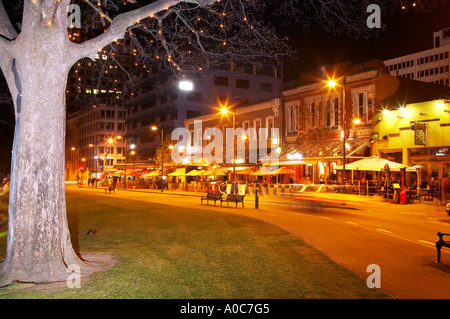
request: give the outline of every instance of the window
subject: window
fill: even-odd
[[[259,119],[255,119],[254,122],[254,127],[256,131],[256,136],[258,140],[260,136],[259,136],[261,125],[261,120]]]
[[[361,119],[363,120],[364,118],[364,93],[359,93],[358,96],[358,111],[357,116]]]
[[[315,117],[316,113],[315,102],[312,102],[310,108],[310,125],[313,127],[315,124]]]
[[[337,98],[336,97],[333,104],[334,114],[334,125],[337,126],[339,125],[339,99]]]
[[[219,76],[215,76],[214,79],[214,84],[220,86],[228,86],[228,78],[226,77]]]
[[[242,122],[242,127],[245,132],[247,132],[247,131],[250,126],[250,124],[248,120],[246,120]]]
[[[374,105],[374,95],[373,91],[369,90],[365,90],[361,92],[357,92],[356,97],[357,100],[355,105],[353,111],[354,114],[361,119],[361,121],[365,122],[371,121]]]
[[[286,113],[286,132],[289,133],[294,133],[296,130],[296,106],[287,106]]]
[[[374,107],[374,95],[372,91],[368,91],[367,94],[367,121],[370,122],[372,121],[372,115]]]
[[[192,130],[190,130],[190,146],[194,146],[194,131]]]
[[[249,89],[249,80],[240,79],[236,79],[236,88],[247,89]]]
[[[202,98],[201,92],[194,92],[196,91],[187,93],[186,98],[187,101],[197,102],[201,102]]]
[[[331,122],[332,110],[331,103],[332,105],[331,99],[328,99],[326,103],[326,126],[329,127],[331,126]]]
[[[272,83],[262,82],[260,84],[260,90],[266,92],[273,92],[273,87]]]
[[[267,118],[266,119],[267,135],[266,134],[267,138],[272,138],[272,130],[274,126],[274,119],[273,117],[269,117]]]

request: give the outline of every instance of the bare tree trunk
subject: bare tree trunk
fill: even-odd
[[[73,43],[68,40],[67,25],[67,7],[71,0],[48,1],[42,2],[24,2],[22,32],[12,41],[0,37],[0,52],[3,59],[0,63],[8,82],[15,103],[16,119],[12,159],[9,210],[9,225],[6,260],[0,265],[0,287],[15,282],[26,282],[41,283],[67,280],[72,265],[77,265],[82,274],[89,274],[99,269],[95,264],[82,261],[72,248],[66,212],[64,173],[65,120],[65,93],[68,73],[72,65],[79,59],[93,54],[116,39],[121,38],[128,27],[134,24],[136,20],[160,11],[178,2],[169,0],[157,1],[139,9],[121,15],[114,20],[108,31],[97,37],[80,44]],[[14,61],[12,68],[15,72],[11,72],[10,61]],[[5,9],[0,4],[0,11]]]
[[[44,35],[42,42],[35,38],[32,46],[24,48],[25,53],[17,62],[16,82],[21,89],[21,101],[15,101],[17,111],[12,160],[9,208],[9,228],[6,259],[2,265],[1,286],[15,281],[36,283],[67,280],[67,265],[76,264],[82,268],[82,263],[72,248],[66,215],[64,171],[65,117],[65,93],[67,76],[69,68],[64,62],[60,44],[50,42],[51,37]]]

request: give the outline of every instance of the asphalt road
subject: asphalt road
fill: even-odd
[[[234,203],[228,208],[211,205],[200,205],[200,194],[165,192],[145,192],[134,190],[117,190],[115,194],[105,194],[104,189],[91,189],[68,186],[67,192],[86,192],[103,196],[112,196],[159,203],[175,206],[192,207],[207,210],[217,210],[257,218],[277,226],[300,238],[332,259],[365,279],[371,275],[367,268],[371,264],[379,265],[381,288],[393,297],[403,299],[431,299],[450,298],[450,249],[442,248],[442,264],[436,264],[436,249],[434,243],[438,238],[436,232],[450,232],[450,219],[446,214],[444,208],[437,209],[432,202],[408,205],[391,204],[363,196],[354,196],[330,194],[312,194],[322,199],[333,200],[333,207],[316,209],[313,204],[318,201],[301,201],[297,204],[290,200],[267,197],[260,197],[259,209],[255,209],[254,196],[245,202],[245,208],[234,208]]]

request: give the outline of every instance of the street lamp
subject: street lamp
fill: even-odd
[[[342,129],[343,135],[342,133],[343,143],[343,184],[345,190],[346,178],[345,180],[346,151],[346,133],[345,135],[346,129],[346,105],[345,84],[345,76],[343,76],[342,79],[342,90],[343,94],[342,101],[342,108],[343,120]],[[333,89],[337,86],[337,82],[333,79],[330,79],[326,82],[328,87]]]
[[[97,169],[98,153],[98,144],[89,144],[90,149],[91,148],[95,146],[95,153],[93,159],[94,157],[95,165],[95,187],[97,187]]]
[[[164,133],[162,125],[160,128],[161,136],[161,192],[163,192],[164,188]],[[155,132],[159,129],[158,128],[156,125],[152,125],[154,126],[151,126],[151,130]]]
[[[77,156],[75,161],[74,160],[71,160],[71,165],[73,170],[76,171],[77,186],[78,186],[79,176],[79,170],[78,172],[79,164],[79,148],[73,147],[71,147],[72,152],[73,151],[77,150]],[[75,166],[74,163],[74,161],[75,162]]]
[[[234,138],[233,141],[233,171],[232,182],[231,193],[234,194],[236,193],[235,177],[236,173],[235,166],[235,157]],[[233,104],[232,109],[232,111],[231,112],[233,116],[233,135],[236,129],[236,116],[235,107]],[[222,106],[220,112],[222,115],[226,115],[230,112],[228,108],[224,106]]]

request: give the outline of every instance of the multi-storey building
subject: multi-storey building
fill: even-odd
[[[184,120],[204,115],[217,113],[221,105],[231,105],[251,103],[281,95],[282,75],[279,67],[270,66],[262,69],[250,68],[248,73],[234,71],[233,69],[217,69],[205,70],[193,77],[177,78],[168,70],[158,71],[144,79],[138,93],[128,102],[127,133],[127,139],[137,145],[136,162],[147,163],[153,161],[156,151],[161,145],[161,132],[164,132],[165,143],[169,143],[171,132],[178,127],[184,127]],[[152,125],[159,128],[155,131],[151,130]],[[185,84],[180,86],[180,82]]]
[[[278,148],[281,142],[283,125],[282,106],[282,99],[278,97],[257,103],[224,108],[211,114],[185,120],[185,127],[189,133],[186,148],[184,142],[181,152],[185,159],[184,163],[195,166],[199,164],[204,165],[210,165],[215,164],[230,168],[234,165],[239,167],[256,166],[260,164],[260,159]]]
[[[125,148],[124,134],[124,127],[125,115],[124,102],[133,92],[124,93],[124,86],[131,80],[130,75],[134,70],[134,53],[130,41],[126,39],[122,41],[117,41],[108,49],[102,49],[98,51],[94,59],[86,58],[79,61],[73,66],[68,75],[66,94],[67,112],[66,151],[66,179],[87,178],[100,175],[100,173],[124,161]],[[70,28],[68,36],[73,42],[81,42],[89,38],[90,34],[86,30]]]
[[[441,85],[450,86],[450,72],[449,70],[450,60],[449,56],[450,52],[450,28],[447,28],[434,33],[433,40],[434,48],[394,58],[384,61],[390,73],[393,75],[410,79],[428,82]]]
[[[89,104],[82,107],[79,112],[73,115],[67,123],[71,123],[66,135],[66,157],[68,162],[66,166],[66,179],[76,179],[77,176],[85,178],[99,177],[101,173],[109,171],[117,164],[121,164],[125,161],[126,147],[126,143],[124,136],[125,111],[123,105],[120,101],[113,98],[107,98],[97,104]],[[74,167],[78,171],[73,171]]]
[[[423,181],[430,181],[432,178],[440,180],[444,178],[450,178],[450,100],[444,100],[432,100],[419,103],[408,103],[399,108],[377,113],[378,122],[374,123],[373,134],[380,137],[374,140],[373,147],[373,154],[382,157],[388,157],[396,160],[408,166],[419,168],[418,182]]]
[[[337,178],[335,167],[341,164],[345,156],[346,162],[371,155],[372,142],[381,137],[372,134],[372,125],[378,121],[377,112],[383,109],[392,109],[397,108],[406,103],[419,102],[445,96],[445,87],[390,75],[382,61],[375,60],[358,64],[342,63],[330,66],[325,66],[313,71],[301,74],[298,81],[291,83],[286,83],[283,92],[284,120],[285,139],[279,150],[278,154],[271,154],[279,157],[280,164],[289,166],[296,170],[296,178],[300,180],[310,178],[312,182],[317,182],[328,177]]]

